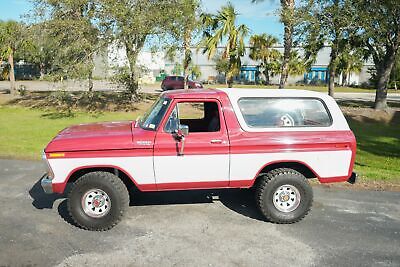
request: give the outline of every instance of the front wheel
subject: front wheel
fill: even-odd
[[[68,196],[68,211],[75,223],[84,229],[95,231],[102,231],[110,229],[116,225],[121,219],[129,204],[129,195],[126,187],[122,181],[116,176],[107,172],[92,172],[84,175],[75,182]]]
[[[256,202],[258,207],[267,220],[276,223],[288,224],[296,222],[304,218],[311,208],[313,199],[313,192],[311,187],[305,177],[300,173],[292,169],[284,168],[280,168],[271,171],[265,174],[260,175],[256,188]]]

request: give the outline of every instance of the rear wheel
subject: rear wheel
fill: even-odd
[[[76,224],[85,229],[95,231],[102,231],[110,229],[116,225],[121,219],[129,204],[129,195],[125,185],[117,176],[107,172],[92,172],[84,175],[75,182],[68,196],[68,210],[70,215]]]
[[[313,199],[313,194],[312,189],[304,175],[292,169],[284,168],[279,168],[260,175],[256,188],[256,202],[258,207],[267,220],[276,223],[280,223],[284,224],[296,222],[304,218],[311,208]]]

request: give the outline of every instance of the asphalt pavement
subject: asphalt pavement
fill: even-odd
[[[0,160],[0,192],[2,207],[0,211],[0,266],[82,266],[87,265],[110,266],[298,266],[400,266],[400,193],[367,191],[344,190],[315,187],[314,205],[310,214],[301,222],[290,225],[277,225],[264,221],[254,204],[252,190],[217,190],[153,193],[136,193],[125,217],[119,225],[107,232],[92,232],[82,230],[73,225],[66,211],[66,200],[61,196],[45,195],[38,182],[43,172],[41,162],[12,160]]]

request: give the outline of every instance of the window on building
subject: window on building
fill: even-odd
[[[283,127],[326,127],[331,125],[332,123],[331,117],[322,100],[314,98],[256,98],[241,98],[238,103],[241,112],[246,123],[250,127],[258,128]]]

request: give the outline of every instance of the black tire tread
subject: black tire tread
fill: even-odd
[[[68,212],[75,224],[82,228],[86,230],[95,231],[106,231],[112,228],[120,222],[126,210],[129,205],[129,194],[127,189],[125,185],[120,178],[113,174],[108,172],[97,171],[95,172],[91,172],[83,175],[76,181],[74,183],[72,190],[69,191],[68,195],[68,199],[70,199],[72,193],[75,187],[79,187],[82,184],[86,183],[95,182],[101,179],[108,182],[117,190],[118,194],[121,198],[122,205],[119,213],[117,217],[113,221],[113,223],[103,228],[92,228],[81,224],[76,220],[72,214],[72,208],[68,200]]]
[[[270,211],[267,210],[264,204],[263,197],[263,193],[269,184],[273,183],[275,180],[279,179],[279,176],[284,175],[294,175],[308,183],[307,179],[304,175],[297,171],[289,168],[278,168],[270,171],[266,173],[261,173],[259,176],[258,182],[256,185],[256,189],[255,193],[256,199],[256,204],[267,220],[279,224],[292,224],[297,222],[303,219],[310,211],[312,206],[313,198],[313,194],[311,194],[311,204],[301,217],[299,217],[295,220],[289,222],[282,220],[277,219],[272,217]]]

